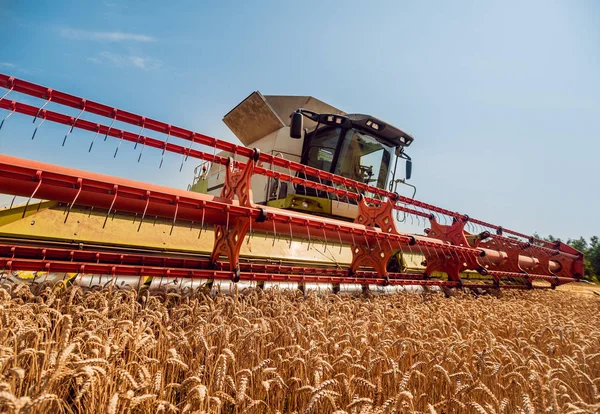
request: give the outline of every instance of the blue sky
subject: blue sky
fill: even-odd
[[[223,115],[255,89],[267,94],[312,95],[348,112],[371,113],[415,135],[409,154],[414,160],[412,183],[418,186],[417,198],[525,233],[552,234],[563,238],[600,235],[600,192],[598,188],[600,145],[600,4],[594,1],[378,1],[368,2],[267,1],[239,2],[169,1],[109,2],[0,0],[0,71],[55,88],[227,140],[236,140],[221,120]],[[67,127],[44,124],[32,142],[33,123],[24,116],[14,115],[0,133],[1,153],[182,188],[190,182],[194,163],[189,161],[179,173],[180,158],[168,153],[159,171],[160,152],[147,149],[140,164],[131,143],[124,143],[114,159],[115,141],[99,139],[91,153],[87,152],[92,135],[77,130],[71,135],[65,147],[60,147]],[[24,101],[40,104],[30,97]]]

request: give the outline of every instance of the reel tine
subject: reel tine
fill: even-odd
[[[161,156],[161,160],[159,165],[159,169],[161,169],[163,164],[164,159],[164,155],[166,151],[167,145],[169,141],[171,133],[171,125],[168,125],[167,130],[164,132],[167,132],[167,138],[163,146],[163,148]]]
[[[143,133],[145,126],[145,122],[146,118],[145,117],[141,117],[141,120],[139,124],[141,124],[141,128],[139,133],[138,134],[135,145],[134,146],[134,150],[138,148],[137,147],[139,143],[142,132]]]
[[[457,259],[460,259],[459,255],[461,255],[464,261],[463,263],[468,263],[469,261],[467,257],[467,256],[466,252],[461,249],[457,249],[459,250],[452,252],[456,254]]]
[[[63,140],[62,144],[63,148],[65,144],[68,137],[72,132],[74,128],[76,123],[79,119],[85,110],[86,103],[86,99],[82,99],[81,105],[82,109],[81,110],[77,116],[73,121],[71,124],[70,128],[66,134]]]
[[[192,134],[189,139],[190,139],[190,144],[186,152],[182,153],[182,159],[180,167],[179,172],[181,172],[183,167],[184,162],[186,162],[189,156],[192,146],[194,142],[193,140],[195,135],[195,133],[192,133]]]
[[[107,212],[102,228],[104,229],[106,225],[108,218],[113,207],[115,202],[118,195],[118,185],[115,185],[113,186],[114,196],[109,209]]]
[[[1,122],[0,125],[0,130],[1,130],[5,122],[15,111],[15,109],[14,109],[10,112],[9,113]]]
[[[427,256],[432,256],[430,249],[429,251],[429,246],[426,244],[423,246],[427,252]],[[440,253],[437,249],[433,249],[433,250],[435,253],[436,257],[440,258]]]
[[[146,202],[145,206],[137,231],[139,232],[141,228],[141,226],[145,217],[148,206],[149,204],[151,191],[147,191],[146,194]]]
[[[14,88],[14,81],[13,79],[13,83],[12,85],[5,94],[1,97],[0,98],[0,102],[5,99]],[[9,80],[10,82],[10,79]]]
[[[36,127],[32,135],[31,140],[33,140],[34,139],[36,135],[38,130],[45,121],[46,120],[45,113],[45,109],[42,113],[42,120]]]
[[[112,121],[105,135],[104,140],[105,141],[106,141],[109,134],[116,119],[118,110],[115,108],[113,108],[113,116]]]
[[[116,158],[118,152],[122,142],[123,141],[124,133],[122,130],[120,133],[120,137],[119,142],[115,150],[115,152],[113,158]]]
[[[144,149],[146,145],[146,140],[144,137],[142,143],[142,148],[138,157],[138,158],[137,162],[139,163],[141,159],[143,152]]]
[[[176,197],[175,208],[175,213],[172,224],[170,232],[170,235],[172,235],[173,231],[175,225],[178,212],[179,203],[180,197],[178,196]]]
[[[66,223],[72,208],[80,194],[82,190],[83,184],[83,180],[82,178],[78,178],[77,182],[78,188],[78,190],[73,200],[68,206],[68,207],[64,221],[64,223]]]
[[[205,211],[205,203],[203,200],[200,205],[202,209],[202,214],[201,223],[198,236],[198,238],[199,240],[201,235],[204,227]]]
[[[36,175],[37,180],[38,178],[38,183],[36,187],[27,201],[23,210],[22,217],[20,218],[24,218],[26,214],[27,209],[31,200],[35,195],[39,189],[42,183],[42,172],[37,170]],[[38,209],[39,211],[39,207],[38,205]]]
[[[216,145],[217,143],[216,138],[213,144],[213,163],[216,158]],[[219,167],[217,171],[217,175],[216,179],[218,180],[220,175],[221,169],[221,165],[219,162]]]
[[[49,102],[51,101],[52,97],[52,89],[47,89],[47,97],[46,101],[38,110],[32,122],[33,123],[35,123],[36,122],[39,115],[44,109]],[[0,101],[2,100],[1,98]]]
[[[90,146],[88,150],[88,153],[90,153],[94,144],[95,139],[96,139],[99,134],[100,130],[100,125],[98,124],[96,124],[96,132],[90,144]]]

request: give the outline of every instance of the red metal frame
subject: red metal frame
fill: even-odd
[[[0,245],[0,267],[3,272],[10,272],[14,270],[23,270],[37,272],[76,273],[83,275],[95,275],[182,278],[220,280],[227,280],[231,278],[231,272],[223,270],[222,264],[213,269],[210,260],[201,259],[117,253],[94,251],[11,245]],[[264,264],[243,263],[241,276],[244,280],[257,281],[310,283],[394,285],[398,286],[407,285],[459,287],[459,282],[439,280],[424,280],[417,275],[389,273],[388,278],[379,278],[375,272],[359,272],[353,277],[346,276],[343,270]],[[481,288],[489,288],[495,285],[480,283],[466,284],[462,287]],[[526,285],[505,285],[510,288],[526,288]],[[571,280],[565,279],[565,283]]]
[[[60,113],[18,102],[6,100],[0,101],[0,108],[14,110],[19,113],[33,117],[37,115],[45,120],[66,125],[83,130],[119,139],[119,145],[124,140],[138,144],[182,155],[182,164],[189,157],[200,159],[224,165],[228,164],[228,158],[182,146],[142,135],[122,130],[111,125],[109,126],[80,119],[74,122],[74,118]],[[330,193],[341,199],[358,199],[361,195],[356,192],[350,191],[346,188],[353,188],[351,180],[344,179],[344,189],[313,181],[259,166],[254,163],[253,172],[269,177],[312,188]],[[394,208],[415,216],[428,217],[426,213],[395,204]],[[232,165],[237,169],[244,171],[246,164],[237,161],[233,161]],[[367,198],[368,202],[375,203],[379,201]],[[145,121],[141,121],[141,126],[145,127]]]
[[[372,267],[376,276],[385,283],[390,279],[386,267],[389,258],[398,250],[411,252],[414,244],[426,257],[426,277],[437,271],[447,273],[450,283],[460,285],[460,271],[473,270],[492,276],[497,283],[503,278],[524,280],[530,288],[532,279],[545,279],[555,285],[580,278],[583,274],[583,254],[562,243],[550,243],[457,213],[294,162],[121,110],[1,74],[0,84],[13,91],[44,99],[46,103],[40,108],[7,99],[0,99],[0,108],[71,126],[62,144],[75,127],[120,139],[115,156],[123,140],[167,151],[182,154],[182,163],[190,156],[226,165],[226,179],[221,198],[198,194],[8,157],[0,155],[0,192],[28,197],[27,206],[33,197],[67,203],[69,208],[75,204],[106,209],[110,212],[116,210],[142,215],[140,226],[146,215],[173,218],[173,227],[177,219],[215,226],[215,244],[210,263],[216,269],[219,257],[224,254],[236,281],[247,264],[239,262],[240,246],[249,230],[274,234],[284,234],[322,240],[336,240],[352,246],[353,258],[349,271],[357,275],[360,267]],[[359,199],[359,214],[354,224],[285,210],[254,206],[252,202],[251,178],[254,173],[298,183],[342,197]],[[428,238],[399,233],[394,225],[393,208],[420,217],[429,218],[431,225]],[[192,143],[198,143],[248,158],[246,164],[192,149]],[[468,222],[496,230],[497,234],[482,242],[485,237],[471,235],[463,229]],[[45,106],[49,102],[79,109],[79,114],[74,117],[47,110]],[[108,118],[111,122],[109,127],[79,118],[84,111]],[[116,120],[141,127],[138,135],[112,127]],[[167,134],[166,142],[141,135],[144,128]],[[289,169],[290,173],[286,174],[258,166],[258,161]],[[436,221],[433,212],[454,218],[452,225],[442,225]],[[320,178],[318,183],[292,175],[291,170]],[[171,136],[191,141],[188,148],[169,142]],[[525,242],[502,237],[504,232],[530,241]],[[10,265],[17,263],[27,266],[26,259],[12,259]],[[381,199],[362,197],[361,192],[373,194]],[[344,189],[322,183],[322,179],[344,187]],[[417,209],[402,206],[397,203],[409,204]]]
[[[41,163],[0,155],[0,192],[32,198],[33,193],[39,198],[72,204],[75,199],[79,205],[105,209],[109,212],[115,210],[136,214],[170,218],[176,217],[181,220],[228,226],[243,218],[250,218],[255,231],[265,233],[288,233],[291,227],[293,234],[301,235],[313,228],[312,238],[319,240],[339,240],[345,244],[356,244],[355,239],[361,238],[371,245],[397,245],[399,250],[405,250],[413,245],[435,251],[439,254],[459,253],[465,256],[480,256],[482,251],[478,249],[448,245],[438,240],[398,233],[386,233],[377,228],[284,210],[267,207],[245,207],[232,200],[178,190]]]
[[[240,265],[240,251],[246,235],[252,223],[252,219],[250,216],[238,217],[232,225],[229,224],[229,213],[227,212],[227,221],[226,225],[215,225],[214,231],[215,237],[214,248],[211,257],[212,262],[215,263],[221,255],[226,255],[230,264],[230,268],[234,273],[234,281],[239,281]],[[233,159],[229,157],[226,167],[226,172],[225,181],[221,193],[221,197],[232,200],[237,196],[239,205],[250,208],[254,207],[251,184],[251,180],[254,170],[255,162],[259,155],[258,151],[255,150],[254,157],[247,162],[242,170],[235,171]]]
[[[387,241],[379,242],[376,244],[363,243],[361,239],[359,243],[353,243],[351,246],[353,258],[350,267],[350,272],[356,272],[360,267],[365,266],[375,269],[377,273],[380,277],[387,278],[387,264],[391,258],[399,249]],[[392,204],[389,200],[377,205],[368,205],[366,200],[363,197],[358,204],[359,212],[354,222],[365,226],[371,229],[379,228],[382,231],[388,234],[399,234],[396,228]]]
[[[174,254],[165,256],[163,252],[157,252],[153,254],[149,252],[141,253],[133,251],[127,252],[118,252],[98,250],[99,246],[90,247],[83,250],[79,247],[75,249],[55,247],[7,244],[0,244],[0,257],[12,262],[49,263],[59,264],[65,262],[77,263],[87,265],[120,266],[127,266],[138,269],[141,275],[144,268],[161,268],[180,271],[181,269],[212,270],[226,271],[229,266],[227,262],[219,262],[215,263],[209,259]],[[249,273],[282,274],[309,274],[336,277],[347,276],[347,270],[342,268],[331,268],[248,262],[239,264],[242,272]],[[377,278],[377,272],[361,271],[354,275],[352,283],[360,283]],[[420,275],[416,275],[404,273],[391,273],[390,277],[394,279],[403,280],[421,279]],[[44,271],[46,265],[39,267],[26,270]]]
[[[369,229],[363,225],[286,210],[269,207],[241,207],[238,202],[218,197],[164,187],[88,172],[8,156],[0,155],[0,192],[18,196],[31,197],[35,191],[36,198],[71,203],[77,196],[77,203],[81,205],[136,214],[172,218],[177,215],[178,219],[199,223],[203,216],[206,223],[224,225],[233,220],[245,217],[251,217],[254,231],[265,233],[288,234],[291,225],[293,235],[300,236],[307,234],[307,229],[313,229],[311,238],[319,240],[340,240],[345,244],[349,244],[357,237],[366,238],[369,243],[378,243],[386,240],[401,246],[415,243],[442,251],[449,250],[460,250],[465,254],[478,255],[481,251],[474,249],[444,245],[423,237],[414,237],[404,233],[392,234],[385,233],[377,229]]]
[[[388,241],[402,246],[412,243],[442,251],[452,250],[460,251],[464,254],[479,255],[480,251],[476,249],[445,245],[430,239],[401,233],[389,234],[376,229],[369,229],[362,225],[286,210],[269,207],[241,207],[238,202],[218,197],[144,183],[126,179],[72,169],[8,156],[0,155],[0,192],[18,196],[31,197],[35,191],[36,198],[66,203],[72,203],[75,197],[80,205],[143,215],[172,218],[177,214],[178,219],[200,223],[203,216],[206,223],[226,225],[228,215],[230,220],[250,216],[253,220],[253,229],[261,233],[290,234],[290,226],[295,237],[306,235],[310,238],[321,240],[340,240],[345,244],[349,244],[358,237],[367,238],[369,243]]]
[[[142,126],[147,129],[162,133],[168,132],[170,136],[209,146],[218,149],[249,158],[253,156],[254,150],[225,141],[149,118],[55,90],[4,74],[0,74],[0,85],[13,91],[48,100],[52,99],[54,103],[78,109],[85,107],[85,111],[91,113],[133,125]],[[259,161],[298,172],[317,177],[348,188],[353,188],[361,192],[366,192],[395,201],[408,204],[456,219],[462,219],[465,215],[415,200],[378,188],[295,162],[261,152]],[[531,240],[546,247],[552,247],[552,243],[479,220],[470,217],[469,222],[496,230],[500,234],[505,233]],[[78,127],[84,120],[75,120],[69,116],[65,123],[64,119],[59,122]],[[0,107],[13,110],[14,101],[0,101]],[[169,143],[161,142],[161,146],[156,148],[170,151],[174,149]],[[185,157],[189,156],[189,151],[180,152],[181,147],[172,152],[182,153]],[[17,103],[15,111],[20,112],[26,109]],[[207,153],[200,158],[206,159],[215,158]],[[421,212],[415,211],[418,215],[423,216]],[[37,115],[27,113],[32,116]]]

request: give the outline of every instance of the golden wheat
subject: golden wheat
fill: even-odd
[[[0,412],[90,412],[127,413],[131,412],[298,413],[392,413],[411,412],[434,413],[595,413],[600,412],[600,298],[564,292],[504,292],[500,297],[459,293],[449,298],[434,293],[352,297],[329,294],[274,290],[250,290],[233,296],[208,294],[204,291],[160,289],[140,294],[113,286],[84,289],[76,286],[58,288],[44,284],[0,286]]]

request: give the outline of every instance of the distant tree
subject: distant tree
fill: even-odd
[[[590,240],[590,246],[588,250],[586,255],[589,259],[595,275],[600,278],[600,241],[597,236],[593,236]]]
[[[588,244],[586,240],[582,237],[578,238],[580,239],[574,240],[568,239],[567,244],[576,249],[582,252],[585,252],[588,248]]]

